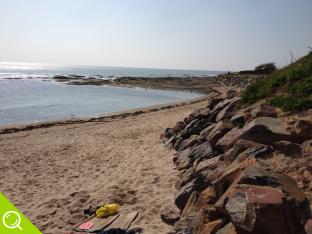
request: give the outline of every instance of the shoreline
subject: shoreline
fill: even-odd
[[[146,107],[130,109],[127,109],[123,111],[114,112],[96,117],[77,118],[71,119],[64,119],[31,123],[21,124],[17,124],[0,126],[0,135],[13,133],[27,131],[35,129],[44,128],[49,128],[55,126],[62,126],[67,125],[80,124],[94,122],[108,122],[117,119],[125,118],[131,116],[137,116],[142,114],[151,112],[155,112],[166,109],[171,109],[176,107],[189,105],[207,100],[211,98],[220,94],[218,90],[211,87],[211,93],[195,98],[176,102],[172,102],[163,104],[154,105]]]

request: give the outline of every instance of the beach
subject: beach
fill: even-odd
[[[84,220],[83,210],[107,202],[115,202],[120,204],[123,211],[140,211],[139,216],[133,226],[142,228],[148,233],[167,233],[171,228],[160,220],[160,212],[163,207],[174,204],[174,185],[177,179],[177,173],[172,162],[173,153],[165,149],[159,137],[166,127],[172,126],[176,122],[182,119],[195,109],[206,106],[207,101],[198,101],[194,103],[185,103],[181,105],[174,105],[169,108],[154,108],[148,111],[137,111],[133,114],[125,114],[117,115],[113,118],[101,118],[94,121],[66,122],[27,128],[16,128],[12,133],[0,134],[0,167],[2,171],[0,181],[0,189],[44,234],[65,233],[78,223]]]

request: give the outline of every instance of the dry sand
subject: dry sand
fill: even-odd
[[[165,150],[159,138],[165,127],[172,126],[176,121],[181,120],[193,110],[204,106],[207,102],[199,102],[170,109],[166,109],[118,119],[106,120],[102,122],[92,122],[42,128],[7,134],[0,135],[0,189],[44,234],[51,234],[66,233],[71,227],[84,219],[83,209],[105,202],[114,201],[121,204],[123,210],[129,211],[138,210],[140,214],[135,226],[143,227],[146,233],[166,233],[171,228],[160,221],[160,211],[162,207],[173,204],[175,190],[174,186],[177,174],[172,162],[172,153]]]

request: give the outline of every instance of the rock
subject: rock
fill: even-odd
[[[223,226],[224,222],[224,220],[222,219],[219,219],[215,220],[211,222],[204,224],[202,230],[198,233],[201,234],[213,234]]]
[[[299,120],[297,124],[296,123],[297,133],[300,137],[301,136],[307,140],[312,139],[312,119],[311,121],[305,120]]]
[[[305,225],[305,230],[306,234],[312,234],[312,219],[308,219],[308,220]]]
[[[201,193],[197,192],[193,192],[190,197],[187,203],[182,212],[181,217],[185,217],[191,214],[196,213],[200,211],[204,208],[209,204],[213,203],[215,199],[214,196],[213,191],[211,187],[208,187],[202,192]]]
[[[226,99],[222,101],[215,105],[213,109],[210,112],[210,114],[208,120],[211,122],[216,122],[217,115],[218,115],[221,110],[231,103],[231,99]]]
[[[238,234],[235,229],[234,225],[231,223],[229,223],[223,227],[216,232],[216,234]],[[241,234],[243,234],[242,232]]]
[[[248,167],[257,165],[256,161],[255,159],[251,157],[252,158],[246,158],[242,160],[238,158],[229,166],[223,172],[213,183],[214,192],[217,198],[219,198],[219,199],[216,204],[216,207],[218,207],[222,209],[224,204],[223,202],[225,198],[226,200],[227,194],[224,194],[233,183],[235,184],[235,182],[240,175],[241,177],[242,171],[243,171]]]
[[[198,162],[204,159],[211,158],[215,156],[216,156],[216,152],[213,152],[209,142],[204,142],[201,144],[187,149],[178,153],[176,160],[174,162],[178,169],[178,170],[187,169],[193,166],[193,164],[196,160]]]
[[[197,174],[205,170],[214,170],[218,168],[221,165],[219,164],[224,162],[220,160],[221,156],[222,155],[220,155],[213,158],[200,161],[195,167],[195,173]]]
[[[279,190],[275,188],[265,186],[243,185],[239,185],[232,189],[226,205],[226,210],[230,216],[231,222],[236,226],[248,232],[255,233],[289,233],[288,223],[283,214],[283,193]]]
[[[230,103],[219,112],[216,118],[216,120],[217,122],[223,119],[230,118],[234,115],[232,113],[237,107],[237,103],[242,99],[239,97],[235,97],[237,98],[230,99]]]
[[[179,222],[180,216],[179,212],[176,208],[172,207],[164,207],[166,208],[162,209],[160,216],[162,221],[167,224],[170,225],[174,225],[178,220]]]
[[[184,140],[192,135],[197,135],[204,129],[211,124],[208,120],[204,119],[195,119],[186,126],[181,132],[181,136]]]
[[[309,156],[310,155],[312,155],[312,140],[308,140],[308,141],[303,142],[301,145],[304,155],[305,154]]]
[[[285,140],[294,141],[298,140],[296,136],[292,135],[284,129],[280,120],[278,119],[267,117],[259,117],[248,123],[245,127],[241,129],[235,128],[225,134],[225,136],[216,143],[216,147],[220,148],[225,151],[231,148],[238,139],[243,139],[253,141],[264,144],[270,145],[274,142]]]
[[[181,231],[183,230],[187,231],[191,230],[193,231],[189,233],[197,233],[203,225],[206,222],[210,220],[207,220],[206,212],[205,211],[208,205],[213,203],[214,202],[214,198],[213,191],[211,187],[209,187],[200,193],[196,192],[193,192],[188,200],[187,204],[185,206],[181,215],[181,220],[183,220],[175,225],[175,229],[180,231],[180,233],[186,233]],[[189,226],[185,227],[184,227],[185,222]]]
[[[213,147],[219,139],[223,137],[226,133],[232,129],[232,126],[229,121],[225,120],[221,120],[223,121],[218,122],[215,126],[210,132],[206,138],[207,141],[209,141],[210,145]]]
[[[182,140],[178,145],[176,149],[175,147],[175,150],[180,151],[184,150],[188,148],[192,147],[201,143],[201,139],[199,135],[193,135],[188,138],[184,140]]]
[[[181,210],[183,210],[189,199],[192,193],[196,191],[199,192],[201,192],[205,187],[204,181],[202,177],[200,176],[198,176],[188,183],[182,187],[180,189],[178,193],[175,198],[175,203],[177,207]]]
[[[225,193],[219,199],[215,205],[220,212],[224,212],[224,207],[227,200],[233,189],[236,185],[243,184],[263,186],[267,186],[276,188],[282,191],[286,200],[289,201],[288,206],[292,208],[288,211],[291,213],[284,213],[290,216],[289,220],[294,219],[298,219],[299,216],[303,220],[307,218],[310,214],[310,209],[307,200],[304,195],[299,189],[297,185],[295,180],[288,176],[284,174],[275,172],[270,172],[258,167],[249,166],[245,170],[238,176],[237,176]],[[216,191],[220,191],[221,188],[215,188],[216,185],[213,186]],[[220,182],[219,185],[223,185]]]
[[[177,166],[178,170],[188,169],[188,168],[192,167],[194,160],[192,157],[192,148],[188,148],[182,151],[177,153],[177,156],[173,159],[175,165]]]
[[[200,137],[203,139],[205,139],[214,128],[216,125],[217,124],[212,124],[210,125],[204,129],[200,132]]]
[[[278,142],[274,142],[273,144],[274,150],[279,151],[288,156],[293,157],[301,156],[302,152],[302,149],[300,145],[292,142],[286,141],[280,141]]]
[[[260,117],[268,117],[277,118],[277,111],[275,107],[265,104],[260,104],[248,109],[248,110],[245,111],[245,122],[249,122],[254,119]]]
[[[306,219],[300,213],[301,206],[284,197],[289,195],[284,193],[279,189],[267,186],[263,186],[240,184],[233,187],[229,193],[228,200],[225,207],[227,212],[230,216],[231,221],[235,226],[252,233],[287,233],[292,234],[299,233],[303,233],[303,221]]]
[[[185,124],[183,121],[178,121],[172,129],[173,133],[176,133],[180,131],[187,126]]]
[[[189,118],[194,119],[200,119],[207,118],[210,114],[210,108],[201,108],[197,109],[190,114],[189,117]]]
[[[213,98],[208,101],[207,108],[211,109],[212,110],[218,103],[223,101],[224,99],[225,98],[217,97],[215,98]]]
[[[231,124],[234,126],[243,127],[245,125],[244,114],[243,112],[238,112],[232,116],[231,119]]]
[[[231,89],[233,90],[228,90],[226,93],[226,98],[228,99],[232,99],[239,96],[239,92],[236,90],[235,90]]]
[[[180,177],[176,183],[175,186],[176,189],[178,190],[186,184],[195,178],[196,175],[195,172],[194,168],[190,168],[182,172]]]
[[[177,234],[193,234],[199,231],[200,227],[203,225],[205,218],[204,219],[204,214],[200,213],[196,213],[196,214],[191,216],[183,217],[177,222],[175,223],[174,228],[174,233]]]
[[[232,148],[226,152],[225,152],[223,156],[224,160],[226,163],[228,165],[234,161],[238,155],[247,149],[252,148],[254,148],[259,146],[263,146],[265,145],[261,144],[251,141],[240,139],[238,140],[237,140]]]
[[[264,157],[272,154],[273,150],[271,147],[265,145],[261,145],[259,146],[255,146],[257,147],[250,148],[243,152],[242,154],[246,155],[245,158],[251,156],[255,158],[262,158]],[[240,154],[238,157],[242,157]]]

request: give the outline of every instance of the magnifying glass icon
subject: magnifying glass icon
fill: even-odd
[[[9,211],[5,213],[2,218],[2,222],[5,227],[9,229],[13,229],[17,228],[22,231],[23,230],[20,225],[21,221],[21,217],[20,216],[17,212],[13,211]]]

